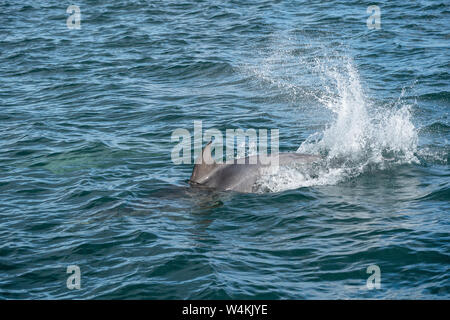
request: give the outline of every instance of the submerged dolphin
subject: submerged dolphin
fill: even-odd
[[[263,161],[258,155],[234,160],[233,163],[225,163],[221,164],[217,163],[212,159],[211,152],[211,142],[209,142],[201,152],[202,161],[197,160],[189,181],[190,185],[196,185],[223,190],[227,190],[248,193],[254,192],[254,187],[256,180],[264,174],[264,169],[269,169],[278,165],[282,166],[284,165],[303,164],[313,162],[322,158],[320,156],[295,153],[280,153],[268,156],[269,161]]]

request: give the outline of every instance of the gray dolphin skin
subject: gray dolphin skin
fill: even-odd
[[[227,191],[233,191],[245,193],[250,193],[254,192],[254,185],[258,178],[262,176],[263,170],[271,167],[277,165],[275,161],[262,161],[259,156],[254,156],[238,159],[234,159],[233,163],[217,163],[212,159],[211,152],[211,141],[203,148],[201,156],[203,160],[200,163],[198,158],[189,181],[190,185],[212,188]],[[271,160],[275,160],[274,157],[278,157],[278,165],[282,166],[286,165],[310,163],[321,159],[321,156],[295,153],[279,153],[267,157]]]

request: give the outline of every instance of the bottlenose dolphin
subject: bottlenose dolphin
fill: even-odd
[[[221,190],[248,193],[254,192],[255,184],[258,178],[268,171],[263,169],[270,169],[276,166],[281,166],[310,163],[321,159],[321,156],[295,153],[279,153],[267,156],[263,159],[258,155],[238,159],[234,159],[232,163],[217,163],[212,159],[211,152],[211,141],[203,149],[196,161],[189,182],[191,185],[200,186]]]

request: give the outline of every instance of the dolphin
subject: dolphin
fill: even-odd
[[[244,193],[250,193],[255,192],[255,184],[258,179],[263,176],[266,171],[263,169],[269,169],[281,166],[310,163],[322,159],[320,156],[314,155],[295,153],[279,153],[267,156],[264,160],[258,155],[238,159],[234,159],[232,163],[216,163],[211,156],[211,140],[203,149],[196,161],[189,182],[193,186],[199,186],[226,191],[234,191]]]

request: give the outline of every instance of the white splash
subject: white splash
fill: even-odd
[[[322,77],[334,80],[335,87],[326,87],[329,93],[321,98],[321,104],[334,113],[335,117],[334,122],[320,134],[321,138],[317,139],[317,133],[311,136],[299,146],[298,152],[305,153],[317,153],[326,154],[329,159],[339,159],[362,162],[379,163],[389,158],[401,163],[410,163],[418,160],[414,154],[417,148],[417,131],[411,120],[410,106],[402,103],[401,98],[393,104],[376,106],[364,95],[358,73],[351,59],[347,57],[341,57],[341,66],[329,68],[327,62],[320,62],[317,67]]]
[[[288,91],[301,103],[301,93],[306,100],[312,97],[323,107],[330,111],[334,116],[332,122],[323,130],[310,135],[300,146],[296,152],[311,154],[322,154],[324,160],[311,166],[281,168],[275,173],[266,175],[257,182],[258,191],[273,192],[317,185],[335,184],[358,175],[370,169],[382,169],[395,164],[418,162],[416,156],[418,140],[417,131],[411,120],[410,106],[402,101],[403,91],[397,101],[386,104],[378,105],[365,95],[355,63],[347,54],[333,52],[320,55],[322,57],[312,61],[297,56],[299,63],[296,68],[301,68],[308,77],[315,74],[315,80],[308,89],[305,85],[287,85],[285,80],[272,79],[270,82]],[[273,67],[262,64],[260,72],[252,71],[257,75],[261,75],[263,81],[278,76]],[[282,59],[284,54],[289,62],[294,58],[286,51],[276,50],[276,61]],[[268,63],[272,63],[272,59],[266,59]],[[310,94],[316,89],[317,94]]]

